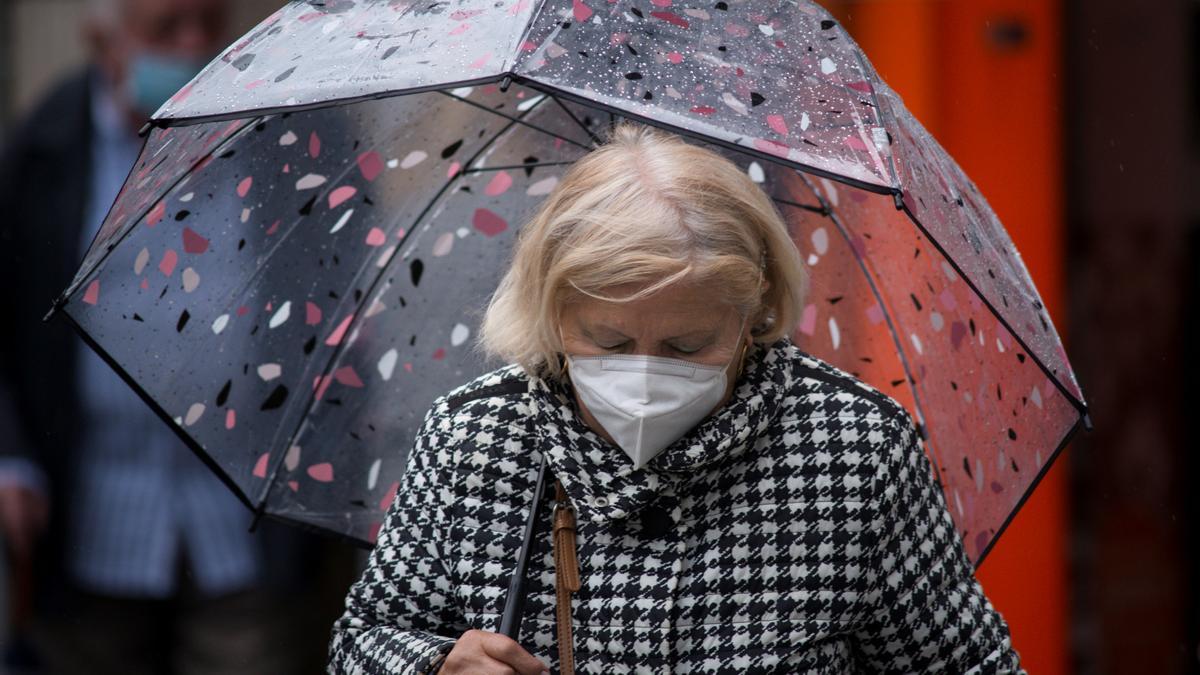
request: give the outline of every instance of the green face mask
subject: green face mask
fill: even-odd
[[[129,98],[137,112],[148,118],[166,101],[189,82],[206,64],[198,59],[189,59],[147,51],[142,51],[136,55],[130,64],[126,85]]]

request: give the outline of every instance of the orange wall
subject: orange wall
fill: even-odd
[[[859,43],[882,76],[974,180],[1009,231],[1060,331],[1065,326],[1064,267],[1064,191],[1060,113],[1061,69],[1060,0],[859,0],[827,3]],[[1015,645],[1029,673],[1059,675],[1070,672],[1067,480],[1067,453],[1063,453],[984,562],[977,575],[993,603],[1009,622]],[[1010,25],[1024,26],[1024,40],[995,40],[995,34],[1020,35],[1022,30],[1003,30]]]

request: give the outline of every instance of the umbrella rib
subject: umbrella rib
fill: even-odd
[[[483,167],[477,167],[460,170],[461,174],[477,173],[493,171],[522,169],[546,166],[560,166],[573,164],[576,162],[573,161],[569,162],[544,162],[530,163],[515,165],[510,165]]]
[[[570,118],[573,121],[591,138],[594,143],[598,145],[604,142],[588,127],[581,121],[577,117],[556,95],[546,93]]]
[[[854,256],[872,292],[880,306],[905,374],[905,379],[913,397],[914,404],[920,417],[920,431],[923,437],[928,437],[925,427],[925,414],[915,385],[915,381],[898,333],[892,320],[892,313],[886,310],[888,306],[880,293],[871,271],[863,258],[856,254]],[[851,239],[843,224],[831,207],[826,197],[822,196],[807,176],[802,173],[798,172],[799,177],[816,197],[825,209],[829,218],[848,245],[852,244]]]
[[[819,214],[825,216],[830,216],[830,211],[826,206],[820,205],[817,206],[799,203],[783,198],[772,195],[771,199],[777,202],[797,208]]]
[[[446,96],[509,120],[513,122],[560,139],[585,150],[593,149],[572,139],[567,138],[538,127],[517,117],[512,116],[498,111],[483,105],[479,103],[443,90],[437,92]]]

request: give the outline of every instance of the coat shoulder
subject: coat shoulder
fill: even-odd
[[[793,362],[791,387],[789,393],[792,403],[785,412],[785,417],[799,418],[814,417],[853,420],[858,419],[864,422],[888,422],[905,426],[913,423],[910,414],[898,401],[851,374],[826,361],[793,347],[789,357]]]
[[[506,365],[481,375],[451,390],[435,400],[432,409],[433,414],[455,415],[464,414],[485,414],[496,409],[512,406],[515,400],[529,395],[530,379],[518,365]]]

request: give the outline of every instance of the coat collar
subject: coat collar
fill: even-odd
[[[577,413],[569,379],[532,378],[530,383],[537,429],[554,474],[562,482],[581,518],[596,523],[627,518],[661,496],[668,498],[682,493],[688,484],[717,466],[744,454],[757,440],[769,434],[793,380],[793,367],[802,353],[787,337],[769,346],[756,343],[748,353],[744,370],[728,402],[656,456],[643,469],[637,469],[622,451],[593,432]]]

